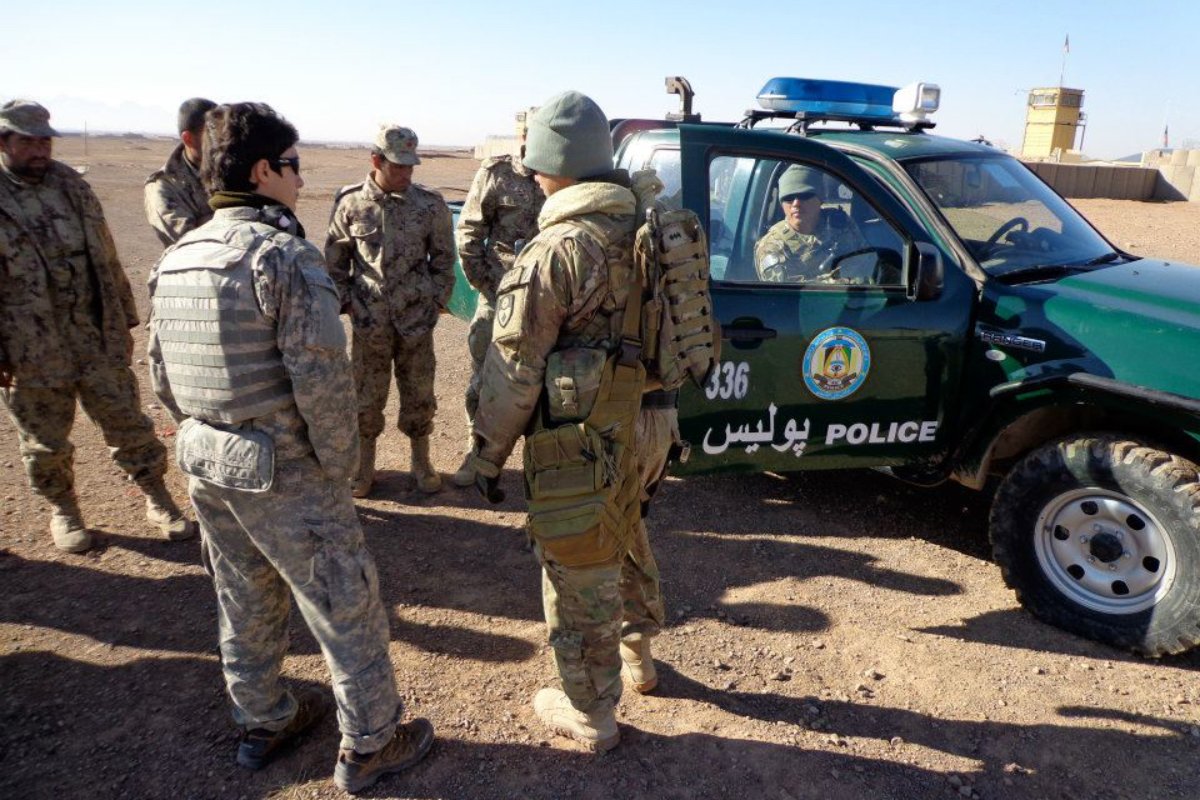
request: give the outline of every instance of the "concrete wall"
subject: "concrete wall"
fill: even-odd
[[[1105,198],[1135,200],[1146,200],[1157,199],[1156,192],[1161,177],[1158,169],[1143,167],[1098,166],[1041,162],[1025,162],[1028,167],[1066,198]]]
[[[1171,151],[1155,150],[1145,152],[1142,161],[1143,165],[1157,169],[1159,176],[1153,199],[1166,200],[1188,200],[1192,202],[1200,202],[1200,149],[1176,149]]]

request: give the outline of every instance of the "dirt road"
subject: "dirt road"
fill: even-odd
[[[649,521],[669,604],[670,626],[654,645],[662,669],[661,692],[646,698],[627,691],[619,710],[624,744],[597,759],[542,731],[528,701],[553,675],[544,638],[535,561],[523,545],[519,499],[492,510],[472,492],[450,488],[430,498],[415,492],[401,436],[393,428],[382,439],[378,492],[358,505],[392,622],[392,656],[409,713],[432,719],[440,739],[426,763],[367,792],[366,797],[547,798],[976,798],[1200,798],[1200,652],[1151,663],[1043,626],[1019,609],[990,560],[985,526],[989,497],[953,486],[921,492],[870,472],[670,480]],[[144,522],[142,501],[109,460],[97,429],[81,414],[75,432],[78,486],[86,519],[101,535],[104,548],[80,558],[55,551],[45,530],[47,510],[26,487],[12,424],[0,414],[0,798],[319,798],[340,796],[330,780],[337,739],[331,718],[298,750],[255,775],[239,769],[217,656],[214,597],[194,544],[158,541]],[[60,142],[63,159],[88,166],[144,312],[144,278],[160,250],[142,215],[141,183],[168,151],[164,142],[133,139],[93,139],[85,159],[78,139]],[[1088,201],[1077,204],[1117,243],[1138,253],[1200,262],[1200,206]],[[434,461],[447,474],[457,466],[464,437],[461,398],[468,371],[464,323],[444,317],[437,330],[439,409]],[[305,148],[301,218],[319,244],[335,188],[366,175],[365,152]],[[298,686],[327,683],[329,675],[298,616],[285,675]],[[416,179],[460,198],[476,166],[468,157],[426,157]],[[142,381],[143,400],[169,445],[174,428]],[[503,479],[510,498],[521,496],[513,460]],[[173,469],[169,485],[183,499],[183,480]]]

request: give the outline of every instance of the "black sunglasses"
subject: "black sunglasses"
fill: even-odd
[[[279,157],[274,160],[274,164],[278,171],[282,170],[283,167],[290,166],[297,175],[300,171],[300,158],[298,155],[293,157]]]
[[[782,204],[790,204],[796,201],[804,202],[816,196],[814,192],[804,192],[806,193],[791,194],[781,199]]]

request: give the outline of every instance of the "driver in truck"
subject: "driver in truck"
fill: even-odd
[[[794,164],[783,171],[778,181],[778,194],[784,218],[771,227],[755,246],[755,265],[760,280],[764,282],[851,282],[849,274],[842,276],[834,257],[852,253],[867,245],[848,216],[839,209],[823,209],[823,175],[817,170]]]

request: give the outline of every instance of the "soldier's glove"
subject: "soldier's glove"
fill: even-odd
[[[506,495],[504,491],[499,488],[499,480],[501,472],[501,468],[489,461],[484,460],[476,454],[472,454],[470,461],[470,466],[475,475],[475,484],[481,495],[491,504],[501,504],[505,499]]]

